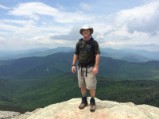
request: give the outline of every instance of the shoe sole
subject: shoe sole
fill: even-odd
[[[96,108],[96,107],[95,105],[95,109],[90,108],[92,109],[90,109],[91,112],[95,112]]]
[[[95,110],[90,109],[91,112],[95,112]]]
[[[79,106],[79,109],[83,109],[89,105],[85,105],[85,106],[81,108]]]

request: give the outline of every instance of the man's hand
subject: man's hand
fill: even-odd
[[[100,55],[98,54],[96,54],[95,61],[95,66],[94,66],[92,71],[94,75],[97,75],[98,71],[98,67],[100,58]]]
[[[92,71],[94,75],[97,75],[98,71],[98,67],[95,66]]]
[[[72,73],[75,73],[76,71],[76,66],[72,66]]]
[[[78,55],[76,54],[74,54],[73,61],[72,60],[72,65],[71,69],[72,73],[75,73],[76,71],[76,65],[75,65],[78,58]]]

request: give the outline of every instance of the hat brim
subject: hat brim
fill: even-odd
[[[83,30],[90,30],[90,33],[93,34],[93,30],[94,32],[93,28],[88,28],[90,29],[80,29],[80,34],[82,35]]]

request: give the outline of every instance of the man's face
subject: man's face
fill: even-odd
[[[90,34],[91,34],[89,29],[85,30],[83,30],[82,33],[83,36],[86,37],[90,36]]]

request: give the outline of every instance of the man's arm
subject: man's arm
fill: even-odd
[[[75,65],[78,59],[78,55],[76,54],[74,54],[73,61],[72,60],[72,65]]]
[[[74,54],[73,60],[72,63],[72,67],[71,69],[73,74],[74,73],[76,72],[76,66],[75,66],[78,59],[78,55],[76,54]]]
[[[95,59],[95,65],[92,71],[94,75],[97,75],[98,71],[99,64],[100,60],[100,54],[96,54]]]
[[[100,58],[100,54],[96,54],[95,59],[95,67],[97,67],[98,69]]]

